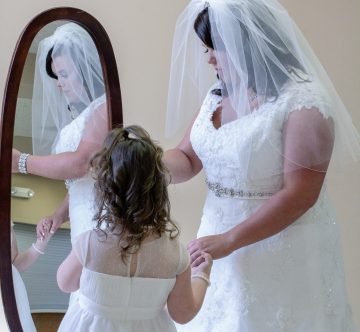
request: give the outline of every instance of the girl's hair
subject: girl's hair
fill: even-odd
[[[125,260],[128,254],[136,253],[139,249],[143,240],[148,236],[153,234],[160,237],[166,232],[170,233],[170,238],[175,238],[179,233],[179,229],[170,217],[170,204],[167,189],[169,174],[162,161],[163,151],[159,146],[152,141],[148,133],[139,126],[130,126],[122,129],[120,128],[110,131],[105,140],[103,148],[93,156],[90,162],[90,167],[96,181],[95,185],[97,212],[94,217],[98,230],[104,230],[102,226],[106,224],[106,229],[111,232],[117,224],[120,228],[120,247],[122,260]]]
[[[267,42],[268,47],[275,56],[287,69],[289,73],[295,75],[299,82],[309,82],[309,80],[301,76],[306,76],[305,69],[291,53],[290,51],[286,52],[286,47],[278,36],[275,30],[258,18],[257,23],[259,30],[263,31],[264,35],[269,37],[270,40],[277,40],[278,45],[282,45],[281,49],[270,42]],[[209,17],[208,5],[200,12],[194,22],[194,30],[202,42],[208,47],[215,50],[211,32],[211,25]],[[266,74],[268,91],[266,93],[266,97],[273,97],[277,98],[279,94],[278,87],[275,86],[273,79],[275,77],[281,88],[288,80],[289,76],[277,67],[273,61],[268,61],[269,68],[266,67],[267,75]],[[256,89],[255,75],[248,29],[243,23],[239,21],[242,33],[242,37],[248,76],[248,88],[252,88],[255,93],[259,93]],[[214,94],[221,95],[221,89],[216,89],[212,91]],[[300,71],[303,75],[299,75]]]

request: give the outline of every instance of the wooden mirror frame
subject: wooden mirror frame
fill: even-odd
[[[5,87],[0,124],[0,245],[0,277],[3,306],[10,331],[14,332],[23,331],[19,319],[13,285],[11,261],[10,212],[11,202],[10,194],[11,188],[11,169],[13,138],[14,123],[18,93],[26,58],[33,39],[42,28],[53,21],[62,20],[71,21],[80,25],[90,34],[97,48],[101,62],[106,90],[109,119],[112,128],[116,126],[123,126],[121,93],[115,57],[110,40],[104,28],[93,16],[80,9],[68,7],[51,8],[43,12],[30,21],[21,34],[14,51]]]

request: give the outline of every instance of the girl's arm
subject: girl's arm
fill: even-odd
[[[101,148],[104,139],[108,130],[107,111],[106,104],[102,104],[99,109],[95,111],[93,115],[88,121],[84,136],[81,141],[76,151],[49,155],[45,156],[37,156],[29,155],[26,162],[26,166],[28,173],[53,179],[63,180],[71,178],[78,178],[83,176],[87,173],[89,161],[94,152]],[[20,152],[14,149],[12,159],[12,172],[18,172],[18,163],[20,155]]]
[[[200,277],[204,277],[209,280],[209,276],[212,264],[212,259],[210,255],[203,252],[198,259],[193,265],[198,265],[190,269],[190,265],[186,270],[186,271],[177,276],[175,285],[168,298],[167,305],[169,313],[173,320],[181,324],[185,324],[195,317],[202,305],[206,292],[207,288],[209,285],[207,281]]]
[[[49,231],[50,227],[49,225],[45,231],[43,239],[38,238],[36,242],[29,248],[25,251],[20,253],[18,250],[16,238],[15,233],[11,227],[11,247],[12,263],[17,269],[20,272],[26,271],[39,257],[44,252],[49,241],[52,235]]]
[[[181,142],[173,149],[165,151],[164,155],[163,160],[166,166],[170,172],[171,178],[171,183],[177,183],[184,182],[190,179],[200,172],[202,168],[202,164],[200,160],[197,156],[192,147],[190,140],[190,134],[192,126],[195,120],[194,119]]]
[[[317,156],[308,156],[309,148],[305,141],[307,136],[299,124],[300,122],[315,126],[314,132],[321,132],[323,128],[328,128],[327,120],[316,109],[292,112],[289,118],[284,135],[284,152],[287,157],[284,162],[283,188],[269,199],[266,203],[247,219],[225,233],[217,235],[200,238],[191,242],[188,246],[192,261],[196,259],[202,251],[208,252],[216,259],[229,255],[233,251],[277,234],[295,221],[316,203],[324,181],[333,145],[333,138],[330,132],[324,130],[322,140],[313,140],[322,146],[311,147],[312,151],[328,151],[329,156],[322,159],[329,160],[321,165],[315,165],[310,169],[301,167],[288,160],[312,160],[318,160]]]
[[[79,289],[80,282],[80,278],[82,271],[83,267],[75,253],[73,248],[70,253],[67,257],[62,263],[59,267],[57,273],[57,282],[59,287],[63,292],[68,293],[73,292]]]

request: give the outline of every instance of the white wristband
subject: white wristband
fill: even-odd
[[[193,278],[198,278],[204,280],[207,284],[209,287],[211,284],[210,280],[207,274],[202,272],[198,272],[197,274],[190,276]]]
[[[34,250],[43,255],[44,253],[44,252],[40,250],[40,249],[36,247],[35,243],[32,243],[32,246]]]

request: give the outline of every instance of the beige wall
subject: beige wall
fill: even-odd
[[[96,16],[106,29],[112,41],[117,60],[123,98],[125,124],[137,123],[146,127],[154,137],[162,142],[166,148],[172,146],[175,142],[165,141],[163,134],[171,42],[176,17],[188,1],[182,0],[159,0],[155,1],[135,0],[130,1],[114,0],[101,1],[95,0],[53,1],[45,0],[2,1],[0,39],[2,47],[0,62],[0,98],[4,87],[6,74],[17,38],[24,26],[37,13],[50,7],[67,5],[81,8]],[[358,96],[360,89],[360,40],[358,36],[360,29],[360,4],[358,0],[324,0],[310,1],[282,0],[306,36],[320,58],[353,116],[356,125],[360,130],[360,100]],[[343,250],[349,291],[354,313],[358,321],[360,320],[360,287],[357,281],[360,280],[359,244],[360,236],[360,173],[358,165],[345,175],[332,181],[331,190],[335,205],[338,209],[343,233]],[[189,183],[171,188],[172,203],[174,217],[182,224],[184,242],[194,236],[199,223],[205,190],[201,176]]]

